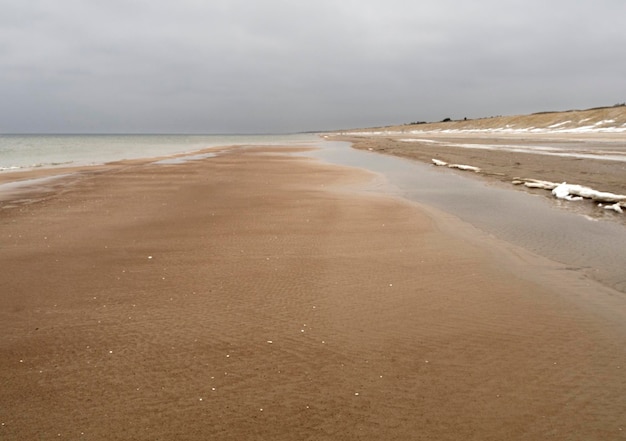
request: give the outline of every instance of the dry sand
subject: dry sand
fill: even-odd
[[[569,280],[537,270],[546,263],[485,237],[485,245],[463,237],[463,225],[401,200],[357,192],[370,175],[260,148],[230,150],[218,157],[179,165],[124,164],[81,175],[75,183],[36,202],[0,209],[0,440],[52,439],[387,440],[622,439],[626,436],[626,323],[622,299],[586,280]]]

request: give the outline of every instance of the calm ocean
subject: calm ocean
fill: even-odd
[[[101,164],[118,160],[157,157],[183,153],[189,153],[211,147],[231,145],[262,144],[286,144],[303,143],[320,140],[318,136],[313,134],[292,134],[288,135],[0,135],[0,173],[41,167],[48,168],[63,166],[80,166]]]

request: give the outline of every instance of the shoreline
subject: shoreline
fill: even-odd
[[[362,170],[331,165],[288,153],[290,149],[266,147],[224,148],[219,156],[178,164],[155,165],[152,161],[119,164],[83,175],[79,181],[43,201],[0,211],[1,316],[0,375],[3,385],[1,438],[19,439],[86,436],[96,439],[161,438],[220,439],[339,439],[465,439],[616,438],[623,432],[626,357],[623,297],[524,252],[481,234],[444,213],[386,195],[358,192],[373,176]]]
[[[540,152],[520,151],[504,151],[456,146],[454,143],[464,143],[480,145],[484,143],[493,144],[514,142],[521,148],[528,145],[561,143],[571,141],[571,137],[563,135],[558,139],[545,135],[525,136],[475,135],[468,133],[455,135],[426,133],[422,135],[365,136],[329,134],[329,139],[351,142],[354,148],[400,157],[432,165],[433,158],[447,163],[468,165],[481,169],[478,173],[455,170],[450,170],[468,177],[501,183],[512,190],[524,191],[556,200],[549,191],[528,188],[522,185],[512,185],[513,181],[521,179],[533,179],[583,185],[601,191],[626,194],[626,162],[597,159],[583,159],[575,157],[545,155]],[[594,217],[599,217],[626,225],[626,216],[597,209],[591,201],[566,203],[566,208]],[[577,137],[578,142],[590,142],[598,136],[594,134],[586,138]],[[622,144],[624,136],[611,138]],[[400,141],[408,138],[411,142]]]
[[[224,146],[244,145],[289,144],[310,141],[311,135],[304,134],[214,135],[172,134],[26,134],[4,135],[0,134],[0,173],[43,168],[80,167],[98,166],[117,161],[129,161],[173,155],[185,155],[201,150]]]
[[[66,187],[76,184],[83,178],[102,174],[118,172],[128,167],[156,165],[175,165],[189,161],[194,161],[214,154],[218,154],[226,150],[245,147],[238,145],[225,145],[202,148],[197,150],[170,154],[162,156],[148,156],[140,158],[116,160],[99,164],[64,166],[35,167],[28,169],[0,172],[0,208],[11,208],[16,205],[27,204],[40,201],[48,197],[53,196]],[[172,164],[167,163],[173,160]]]

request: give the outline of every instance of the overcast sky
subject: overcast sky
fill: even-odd
[[[610,105],[626,101],[626,0],[611,0],[155,0],[0,0],[0,133],[269,133],[348,128],[453,118],[492,116]]]

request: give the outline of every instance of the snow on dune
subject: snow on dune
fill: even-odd
[[[626,125],[607,127],[599,127],[595,124],[593,125],[583,126],[568,128],[537,128],[533,127],[515,128],[475,128],[453,129],[410,130],[401,132],[397,130],[367,131],[353,131],[341,132],[340,135],[351,136],[394,136],[401,133],[411,135],[444,134],[508,134],[512,135],[519,134],[567,134],[622,133],[626,133]]]
[[[547,127],[550,128],[554,128],[567,124],[571,123],[571,121],[563,121],[565,122],[561,122],[553,124]]]
[[[426,123],[418,125],[399,126],[341,132],[342,135],[373,136],[391,136],[401,134],[412,135],[435,134],[537,134],[626,133],[626,122],[624,122],[624,111],[621,107],[602,111],[584,111],[571,113],[563,113],[562,117],[568,114],[568,119],[559,120],[557,116],[532,114],[520,117],[500,117],[472,120],[460,120],[438,123]]]
[[[600,121],[592,125],[563,128],[555,127],[538,128],[534,127],[524,127],[516,128],[512,127],[490,128],[445,129],[423,130],[413,130],[405,133],[416,134],[440,133],[447,134],[461,134],[465,133],[472,134],[488,134],[492,133],[509,134],[524,134],[528,133],[539,134],[574,134],[587,133],[591,134],[596,133],[626,133],[626,125],[618,126],[610,126],[606,127],[602,125],[609,123],[606,121]]]

